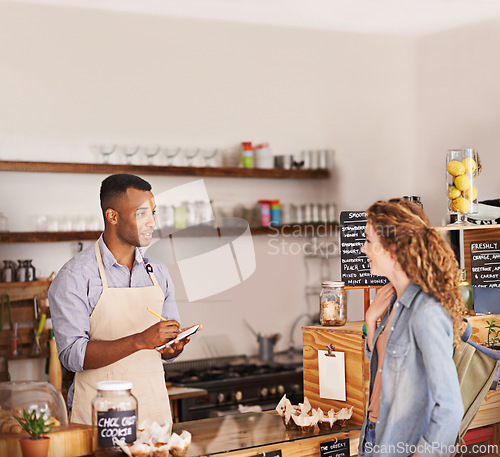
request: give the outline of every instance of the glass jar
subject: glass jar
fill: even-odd
[[[118,439],[127,443],[132,443],[136,440],[137,428],[137,399],[131,394],[132,383],[125,381],[103,381],[97,383],[97,394],[92,403],[92,417],[94,438],[94,442],[96,446],[95,457],[110,456],[123,456],[123,453],[117,443]]]
[[[481,169],[478,152],[473,149],[453,149],[447,151],[446,162],[446,182],[447,204],[448,214],[452,215],[456,220],[452,225],[467,225],[469,224],[466,218],[467,214],[476,214],[478,211],[478,199],[477,179]]]
[[[322,281],[322,290],[320,296],[320,324],[326,326],[340,326],[345,324],[347,320],[347,300],[343,281]]]

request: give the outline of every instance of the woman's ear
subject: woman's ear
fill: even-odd
[[[118,212],[111,208],[108,208],[105,213],[105,218],[108,223],[115,225],[118,223],[118,216],[119,218]]]

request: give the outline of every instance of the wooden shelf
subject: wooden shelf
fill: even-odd
[[[457,226],[451,225],[434,227],[436,230],[441,231],[467,230],[490,229],[500,229],[500,224],[486,224],[482,225],[478,224],[470,224],[472,225]]]
[[[0,232],[0,243],[27,243],[50,242],[76,241],[91,240],[97,240],[102,232],[100,231],[69,231],[65,232],[62,231],[58,232]]]
[[[23,344],[21,348],[22,351],[21,355],[17,356],[11,356],[9,355],[4,357],[9,361],[19,360],[32,359],[39,359],[43,358],[45,359],[50,356],[49,355],[49,351],[45,348],[42,350],[40,354],[35,355],[31,355],[31,345],[27,344]],[[44,343],[44,347],[46,346],[46,340]]]
[[[38,243],[45,242],[90,241],[97,240],[102,232],[100,231],[69,231],[67,232],[0,232],[0,243]],[[275,227],[252,227],[250,232],[254,235],[285,235],[290,236],[294,235],[301,236],[321,236],[319,237],[333,236],[337,233],[338,227],[338,223],[309,223],[301,224],[293,223]],[[201,228],[198,230],[190,230],[186,236],[203,236],[209,233],[213,236],[214,230],[207,231]]]
[[[322,237],[338,235],[338,223],[326,223],[322,223],[292,223],[274,227],[252,227],[250,232],[254,235],[282,235],[291,236],[296,235],[297,237],[312,236],[318,236]]]
[[[45,298],[49,287],[51,283],[51,279],[47,278],[41,278],[35,281],[25,282],[7,282],[9,283],[0,282],[0,295],[5,293],[9,295],[11,301],[24,300],[32,300],[35,295],[37,295],[41,298]]]
[[[31,172],[74,173],[89,173],[100,174],[129,173],[147,175],[184,176],[227,177],[249,178],[308,179],[327,179],[330,175],[329,170],[325,169],[314,170],[308,169],[249,169],[234,167],[207,167],[130,165],[108,164],[80,163],[46,162],[16,161],[0,161],[0,171]]]

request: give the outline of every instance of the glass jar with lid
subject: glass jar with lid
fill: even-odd
[[[95,456],[99,457],[108,456],[122,456],[123,453],[117,443],[120,440],[128,444],[132,443],[136,440],[137,430],[137,400],[131,392],[132,386],[132,382],[122,381],[103,381],[97,383],[97,394],[92,403],[92,414],[93,430],[96,446]]]
[[[320,296],[320,324],[326,326],[340,326],[345,324],[347,320],[347,300],[343,281],[322,281],[322,290]]]

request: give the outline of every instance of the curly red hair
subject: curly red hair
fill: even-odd
[[[398,262],[410,280],[420,286],[422,290],[437,299],[450,315],[453,321],[454,343],[458,343],[460,339],[462,319],[461,314],[465,307],[458,285],[459,274],[458,263],[451,247],[436,230],[431,227],[429,220],[420,206],[405,199],[393,199],[386,201],[378,201],[371,205],[367,212],[367,218],[379,237],[384,248],[395,252]]]

